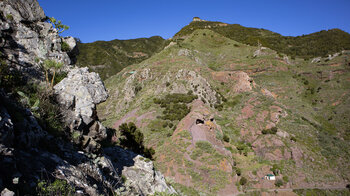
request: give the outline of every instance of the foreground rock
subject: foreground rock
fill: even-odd
[[[150,190],[153,193],[164,190],[171,190],[166,184],[161,175],[153,169],[153,162],[137,161],[138,166],[146,165],[150,176],[156,176],[142,181],[148,185],[143,189],[137,189],[133,183],[125,186],[121,178],[121,172],[124,168],[133,167],[136,154],[117,147],[110,148],[106,150],[109,154],[104,153],[101,144],[107,137],[107,130],[99,121],[95,109],[97,104],[106,100],[108,96],[107,92],[98,74],[88,72],[87,68],[69,70],[71,61],[67,53],[73,51],[62,51],[61,46],[64,40],[72,50],[76,46],[74,38],[68,38],[62,39],[50,23],[45,22],[46,16],[36,0],[5,0],[0,2],[0,44],[1,60],[4,60],[10,69],[18,71],[26,77],[27,81],[32,81],[40,85],[45,75],[41,67],[42,62],[48,59],[63,63],[65,68],[69,72],[68,77],[55,86],[54,92],[56,93],[70,133],[66,135],[66,129],[60,130],[60,138],[48,133],[40,116],[34,115],[32,111],[16,101],[15,92],[6,92],[0,88],[0,187],[1,195],[36,195],[39,181],[50,184],[58,179],[67,182],[74,192],[69,194],[90,195],[113,195],[118,191],[124,195],[141,195]],[[137,174],[130,178],[129,182],[144,178]],[[51,192],[42,194],[57,195]],[[70,141],[72,137],[74,144]]]
[[[68,77],[64,79],[58,84],[54,88],[59,104],[63,106],[66,118],[66,122],[70,125],[71,132],[77,144],[81,145],[86,152],[98,152],[101,146],[97,143],[107,139],[107,134],[106,129],[98,120],[96,113],[96,104],[100,103],[106,100],[108,96],[107,92],[99,75],[94,72],[90,73],[87,68],[77,68],[72,70],[68,73]]]
[[[129,151],[124,150],[118,147],[104,149],[105,154],[112,160],[114,160],[113,165],[119,173],[120,172],[125,178],[125,182],[123,187],[119,188],[116,192],[121,195],[152,195],[156,193],[161,193],[163,192],[171,194],[176,192],[172,187],[167,185],[164,176],[160,172],[155,170],[152,161],[148,159]]]

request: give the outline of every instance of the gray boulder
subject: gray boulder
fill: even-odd
[[[46,16],[43,10],[40,6],[38,2],[35,0],[5,0],[4,2],[8,3],[13,9],[17,11],[18,12],[13,13],[13,16],[21,19],[18,21],[24,21],[35,22],[43,20],[47,17]]]
[[[313,58],[311,61],[311,63],[317,63],[321,61],[321,57],[315,57],[317,58]]]
[[[63,40],[62,41],[66,42],[69,46],[72,51],[76,46],[77,44],[74,38],[70,36],[69,36],[67,37],[62,38]]]
[[[87,124],[91,123],[94,119],[94,115],[96,104],[100,103],[104,101],[108,98],[108,94],[101,79],[97,73],[91,72],[88,71],[88,68],[77,68],[73,69],[69,72],[67,77],[61,81],[61,82],[54,86],[54,90],[58,97],[59,103],[67,109],[72,109],[73,111],[74,117],[82,117],[84,123]]]
[[[14,192],[9,190],[10,189],[5,188],[3,191],[2,189],[1,196],[15,196],[15,193]]]
[[[127,181],[125,182],[126,186],[135,190],[138,194],[145,195],[152,195],[156,193],[156,192],[161,193],[163,192],[171,194],[177,192],[171,187],[166,184],[164,176],[160,172],[156,171],[153,166],[153,162],[139,155],[134,158],[134,165],[129,167],[124,167],[122,174],[126,177]]]
[[[150,159],[145,158],[130,151],[122,149],[119,147],[104,148],[105,157],[109,158],[104,160],[112,160],[111,162],[116,171],[121,173],[125,178],[125,182],[123,186],[116,190],[117,195],[129,195],[127,196],[136,195],[154,195],[156,192],[161,193],[176,193],[173,187],[167,184],[164,177],[160,172],[155,170],[153,163]]]
[[[84,151],[94,153],[98,153],[101,147],[100,142],[107,138],[107,130],[98,120],[96,113],[96,104],[103,102],[108,98],[108,94],[101,79],[97,73],[92,72],[90,73],[87,68],[77,68],[70,70],[67,77],[61,81],[61,82],[54,86],[54,90],[57,97],[58,103],[62,106],[62,110],[65,114],[66,118],[66,123],[69,124],[73,137],[75,143],[81,146]]]
[[[44,21],[46,17],[44,12],[36,0],[5,0],[0,2],[0,14],[3,16],[0,20],[0,34],[2,38],[6,37],[6,41],[0,40],[2,44],[1,52],[12,66],[23,72],[25,74],[29,76],[29,78],[39,79],[43,77],[41,70],[41,64],[44,60],[49,59],[64,63],[65,67],[71,63],[69,56],[66,52],[61,51],[61,45],[62,41],[55,28],[49,23]]]

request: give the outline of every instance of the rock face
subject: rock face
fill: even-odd
[[[97,104],[106,100],[108,95],[103,83],[98,74],[89,72],[87,68],[78,68],[70,70],[71,56],[66,52],[72,53],[76,47],[75,39],[71,37],[61,38],[50,23],[45,22],[46,16],[36,0],[2,0],[0,4],[0,32],[1,56],[6,62],[10,68],[19,71],[25,75],[29,81],[42,82],[44,74],[40,64],[47,59],[53,60],[64,63],[65,69],[69,71],[68,76],[53,88],[68,125],[66,130],[59,130],[63,136],[56,137],[48,133],[43,122],[38,122],[38,115],[34,115],[31,111],[15,101],[13,94],[0,90],[0,187],[1,195],[35,195],[38,182],[46,182],[51,183],[56,179],[64,180],[71,186],[75,188],[76,192],[70,194],[89,195],[113,195],[118,191],[124,195],[137,195],[172,189],[167,186],[162,175],[154,170],[152,162],[142,162],[140,155],[137,161],[132,159],[138,155],[117,147],[106,149],[109,154],[104,153],[101,144],[107,137],[107,130],[99,121],[95,109]],[[129,167],[133,168],[136,162],[138,169],[146,168],[149,178],[142,180],[146,184],[141,190],[134,186],[144,173],[138,173],[130,178],[128,185],[123,183],[120,176],[123,169]],[[67,43],[72,51],[62,51],[61,46],[63,42]],[[146,77],[146,72],[141,76]]]
[[[88,68],[77,68],[72,70],[67,74],[69,75],[54,87],[54,88],[59,104],[65,108],[64,110],[66,114],[66,121],[70,126],[72,134],[76,134],[76,142],[83,146],[84,150],[88,152],[95,152],[99,150],[100,146],[96,141],[103,141],[107,136],[106,129],[98,120],[96,113],[96,104],[103,102],[109,97],[103,83],[98,74],[88,72]]]
[[[0,1],[0,31],[1,29],[0,38],[0,42],[2,46],[0,50],[4,57],[9,60],[12,64],[11,66],[15,67],[19,70],[30,75],[30,77],[40,78],[42,76],[41,67],[41,62],[46,59],[51,59],[59,62],[63,62],[66,66],[71,63],[70,59],[66,52],[61,52],[61,45],[62,41],[58,34],[56,29],[49,23],[45,22],[46,17],[44,12],[36,0],[22,0],[14,1],[10,0]]]
[[[165,181],[164,176],[159,172],[155,170],[152,161],[134,153],[133,152],[124,150],[118,147],[113,147],[111,148],[106,148],[105,151],[106,156],[111,160],[117,160],[112,163],[114,167],[119,172],[121,172],[125,179],[124,187],[119,188],[117,191],[117,195],[152,195],[156,193],[165,192],[172,194],[177,192],[171,187],[167,185]]]
[[[160,192],[175,193],[174,189],[168,187],[168,186],[165,182],[164,176],[159,172],[155,171],[153,165],[152,161],[148,160],[147,160],[143,157],[139,155],[133,159],[135,163],[134,162],[134,166],[129,167],[125,167],[122,172],[125,177],[129,180],[125,183],[129,186],[137,190],[143,194],[141,195],[152,195],[156,193],[156,192]],[[140,176],[144,176],[141,179]]]
[[[59,103],[67,109],[72,108],[74,112],[74,117],[78,117],[81,116],[85,124],[89,124],[94,118],[93,113],[94,113],[95,105],[104,101],[108,98],[107,92],[99,75],[93,72],[92,73],[88,72],[88,68],[77,68],[72,70],[67,74],[69,75],[54,87],[55,92],[58,96]]]
[[[174,89],[171,93],[187,93],[187,89],[193,90],[193,94],[197,95],[200,98],[206,101],[206,103],[210,103],[214,104],[218,102],[218,97],[217,93],[213,90],[211,86],[205,78],[193,71],[181,69],[177,73],[175,77],[178,82],[179,80],[179,87],[177,88],[174,87]],[[181,87],[181,81],[191,81],[191,82],[187,84],[186,88]]]
[[[9,1],[5,1],[14,9],[9,8],[10,13],[12,13],[15,20],[16,18],[17,20],[18,21],[26,21],[35,22],[43,20],[46,17],[44,12],[37,1],[35,0],[21,0],[15,1],[7,0]]]

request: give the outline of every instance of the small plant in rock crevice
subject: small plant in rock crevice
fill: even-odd
[[[52,89],[53,89],[55,78],[56,73],[61,67],[62,69],[63,63],[59,62],[57,62],[54,60],[45,60],[42,66],[44,66],[43,67],[45,71],[45,77],[47,85]],[[49,76],[52,69],[53,71],[52,76],[50,81]]]

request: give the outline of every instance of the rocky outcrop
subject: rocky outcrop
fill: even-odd
[[[317,58],[313,58],[311,61],[311,63],[317,63],[321,61],[321,57],[315,57]]]
[[[159,172],[154,170],[153,163],[152,161],[146,159],[139,155],[134,158],[134,165],[130,167],[125,167],[122,172],[123,176],[125,176],[127,180],[125,184],[132,189],[137,190],[137,193],[141,193],[143,195],[152,195],[156,193],[156,192],[161,193],[159,192],[175,193],[175,191],[171,186],[171,188],[165,183],[165,179],[163,175]],[[141,179],[140,176],[144,176]]]
[[[96,113],[96,104],[103,102],[109,97],[103,83],[98,74],[92,72],[88,72],[88,68],[75,68],[70,71],[67,77],[57,84],[54,88],[59,103],[64,109],[67,124],[70,124],[71,131],[75,138],[78,144],[82,145],[87,152],[97,152],[101,146],[97,142],[103,141],[107,136],[106,129],[98,120]]]
[[[193,71],[181,69],[176,73],[175,78],[178,82],[180,86],[176,87],[173,87],[172,93],[186,93],[190,90],[192,91],[194,95],[196,95],[207,103],[209,104],[213,104],[213,105],[219,102],[219,95],[215,92],[217,91],[213,90],[211,86],[205,78]],[[181,87],[181,81],[188,81],[186,88]]]
[[[3,190],[2,189],[1,196],[15,196],[15,193],[14,192],[9,190],[6,188]]]
[[[267,48],[265,47],[261,47],[261,46],[255,51],[254,51],[253,55],[254,59],[256,57],[263,56],[268,54]]]
[[[42,77],[41,66],[41,62],[46,59],[50,59],[69,65],[71,62],[69,57],[66,52],[61,52],[61,45],[62,41],[58,34],[56,29],[50,23],[45,22],[46,18],[44,12],[36,0],[22,0],[14,1],[10,0],[0,1],[0,41],[1,47],[0,51],[2,54],[3,58],[7,59],[11,66],[16,68],[22,72],[28,74],[30,78],[38,78]]]
[[[75,117],[81,117],[84,123],[87,124],[91,123],[94,119],[94,115],[96,104],[100,103],[104,101],[108,98],[107,92],[101,79],[97,73],[92,72],[90,73],[87,68],[76,68],[71,70],[70,71],[67,77],[61,81],[61,82],[54,86],[54,90],[57,95],[59,103],[67,109],[72,109],[73,115]]]
[[[124,150],[118,147],[113,147],[104,149],[105,154],[109,157],[110,160],[114,160],[112,163],[115,169],[123,175],[125,183],[123,187],[121,187],[116,191],[117,195],[152,195],[158,193],[165,192],[171,194],[176,192],[172,187],[167,185],[164,176],[159,172],[154,169],[153,162],[150,160],[134,153],[130,151]]]
[[[42,20],[46,17],[44,12],[37,1],[35,0],[20,0],[16,1],[6,0],[4,1],[9,4],[10,7],[7,8],[9,13],[13,15],[13,19],[16,21],[21,21],[27,22],[25,21],[33,22],[37,22]]]

